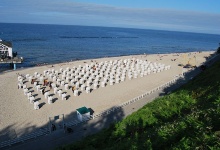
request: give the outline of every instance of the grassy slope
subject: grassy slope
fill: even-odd
[[[117,123],[95,135],[90,136],[79,142],[59,148],[63,150],[76,149],[90,149],[88,150],[97,149],[170,149],[220,149],[220,71],[220,62],[217,62],[210,68],[206,70],[194,79],[173,93],[169,95],[159,98],[152,102],[146,105],[141,109],[126,118],[120,122]]]

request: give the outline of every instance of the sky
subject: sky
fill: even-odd
[[[0,11],[1,23],[23,23],[46,24],[78,25],[93,26],[121,27],[128,28],[155,29],[160,30],[180,31],[189,32],[207,33],[216,34],[220,34],[220,0],[1,0],[0,7]]]

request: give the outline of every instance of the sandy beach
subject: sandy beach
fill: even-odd
[[[161,54],[143,55],[125,56],[87,60],[83,60],[46,66],[42,66],[2,73],[0,76],[0,116],[0,135],[10,130],[14,130],[18,136],[48,125],[49,117],[52,117],[64,114],[65,120],[66,122],[76,119],[76,109],[85,106],[92,109],[96,115],[97,114],[104,110],[111,108],[142,94],[152,89],[169,81],[179,75],[183,73],[183,68],[178,65],[188,61],[197,66],[205,62],[209,56],[215,52],[212,51],[205,52],[180,53],[170,54]],[[30,103],[26,95],[24,95],[23,89],[18,89],[18,74],[26,75],[28,74],[34,76],[35,71],[43,75],[45,70],[50,70],[52,69],[60,71],[60,67],[64,69],[82,66],[89,65],[92,63],[97,65],[101,63],[117,60],[129,60],[140,60],[159,64],[163,64],[166,66],[170,66],[170,69],[161,71],[156,73],[151,72],[151,73],[142,77],[139,76],[130,80],[126,77],[125,81],[111,85],[108,80],[106,87],[99,86],[97,89],[93,89],[93,85],[91,85],[92,90],[90,94],[83,91],[78,96],[74,96],[72,89],[65,90],[63,85],[58,88],[66,92],[69,97],[67,100],[63,100],[57,94],[53,95],[54,102],[52,104],[48,104],[48,100],[38,91],[35,89],[33,84],[26,79],[25,84],[34,97],[41,105],[40,109],[36,110],[34,109],[34,105]],[[46,91],[49,91],[50,95],[54,93],[53,89],[46,87]],[[45,76],[49,81],[54,81]],[[44,84],[41,81],[40,84]]]

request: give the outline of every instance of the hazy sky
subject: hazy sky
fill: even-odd
[[[1,22],[8,23],[27,23],[50,24],[80,25],[95,26],[122,27],[136,28],[153,29],[166,30],[183,31],[196,32],[220,34],[220,0],[1,0],[0,5],[0,12]]]

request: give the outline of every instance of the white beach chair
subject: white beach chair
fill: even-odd
[[[34,75],[36,78],[38,73],[36,72],[35,72]]]
[[[104,87],[105,87],[106,83],[104,80],[102,83],[101,81],[101,86]]]
[[[31,76],[28,77],[29,82],[31,82],[33,77]]]
[[[67,89],[68,91],[69,86],[70,85],[66,84],[64,86],[66,91]]]
[[[51,104],[52,102],[53,97],[51,96],[49,96],[48,99],[48,104]]]
[[[120,81],[120,79],[118,78],[116,78],[116,83],[119,83]]]
[[[70,77],[72,78],[75,78],[75,75],[73,74],[72,73]]]
[[[110,85],[114,85],[114,80],[110,80]]]
[[[57,84],[60,84],[61,80],[61,79],[58,78],[57,80]]]
[[[59,96],[61,96],[62,92],[61,88],[58,92]]]
[[[31,104],[33,104],[35,99],[34,100],[34,96],[30,96],[30,100],[29,98]]]
[[[20,83],[18,83],[18,89],[21,89],[22,88],[22,84]]]
[[[108,78],[106,76],[104,79],[104,82],[107,82],[108,80]]]
[[[63,81],[61,81],[61,86],[64,86],[65,82]]]
[[[58,75],[58,71],[56,69],[55,74]]]
[[[128,76],[129,80],[132,80],[132,76],[128,75],[130,76]]]
[[[36,87],[38,92],[41,87],[41,85],[37,85]]]
[[[82,77],[79,82],[81,84],[85,83],[84,82],[84,79]]]
[[[66,77],[63,73],[62,78],[62,80],[65,80]]]
[[[54,87],[54,94],[57,94],[58,88],[56,87]]]
[[[23,78],[21,78],[20,77],[19,82],[23,84]]]
[[[79,88],[79,82],[76,82],[75,87],[78,88]]]
[[[91,81],[89,79],[87,82],[87,86],[90,86],[91,85]]]
[[[137,78],[138,74],[137,76],[137,73],[134,73],[134,78]]]
[[[40,76],[39,80],[40,78],[40,82],[42,82],[44,78],[43,76]]]
[[[41,76],[41,74],[37,74],[37,78],[40,78]]]
[[[90,87],[86,87],[86,93],[90,93],[91,91]]]
[[[34,82],[34,86],[36,89],[37,83],[37,82]]]
[[[39,102],[37,101],[38,102],[34,102],[34,109],[37,110],[39,109]]]
[[[74,90],[74,96],[78,96],[78,90]]]
[[[30,75],[31,74],[26,74],[26,78],[28,78]]]
[[[27,96],[29,100],[30,98],[32,95],[32,94],[33,93],[29,92],[28,91]]]
[[[53,79],[53,81],[56,81],[56,76],[54,76]]]
[[[45,76],[47,72],[47,70],[45,70],[43,71],[44,75]]]
[[[47,78],[51,73],[49,70],[46,74]]]
[[[42,93],[44,88],[40,88],[39,90],[42,95]]]
[[[81,91],[84,91],[85,89],[85,85],[83,83],[81,86]]]
[[[25,95],[27,95],[28,91],[28,89],[26,87],[24,90],[23,88],[24,94]]]
[[[23,84],[23,88],[27,88],[27,85]]]
[[[17,80],[18,78],[18,81],[23,78],[22,76],[18,76]]]
[[[97,89],[98,85],[97,83],[94,83],[93,87],[94,85],[94,89]]]
[[[47,99],[49,94],[49,92],[45,92],[44,97],[45,95],[45,99]]]
[[[66,77],[66,82],[69,82],[69,77]]]
[[[55,85],[57,84],[53,83],[51,84],[52,88],[55,88],[57,86]]]
[[[71,85],[73,85],[75,81],[75,79],[73,79],[70,81]]]
[[[144,75],[144,73],[142,71],[140,74],[140,77],[143,77]]]
[[[66,93],[63,93],[62,96],[62,100],[66,100],[66,95],[67,97]]]

